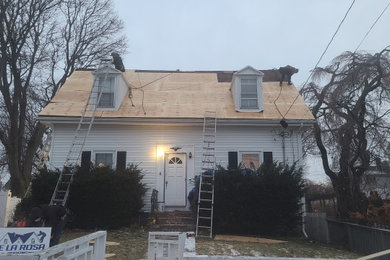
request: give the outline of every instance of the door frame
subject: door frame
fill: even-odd
[[[164,157],[164,174],[163,183],[164,197],[164,201],[165,207],[186,207],[187,205],[187,166],[188,161],[187,158],[187,153],[185,152],[165,152]],[[166,187],[165,183],[167,178],[168,169],[167,165],[169,156],[170,155],[172,154],[177,154],[184,155],[184,183],[183,181],[184,189],[184,200],[185,202],[183,206],[167,205],[166,204]]]

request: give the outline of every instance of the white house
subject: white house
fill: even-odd
[[[145,175],[143,179],[149,189],[145,201],[145,210],[150,209],[150,197],[152,189],[158,190],[158,203],[160,210],[189,209],[187,195],[194,185],[193,178],[201,172],[202,148],[202,128],[205,111],[217,111],[216,162],[225,167],[236,167],[241,162],[246,165],[272,161],[291,163],[299,160],[302,156],[301,135],[303,128],[313,125],[313,116],[294,86],[285,84],[279,85],[279,72],[275,70],[266,70],[260,71],[248,66],[238,71],[175,71],[129,70],[121,72],[109,66],[100,74],[86,70],[75,71],[49,104],[39,114],[39,120],[53,128],[53,134],[49,166],[62,168],[83,108],[93,85],[94,78],[103,89],[103,93],[98,108],[93,126],[84,148],[82,157],[83,163],[91,161],[95,164],[103,163],[112,167],[124,168],[126,164],[133,163],[139,164]],[[288,124],[286,130],[281,126],[280,122],[283,117]]]

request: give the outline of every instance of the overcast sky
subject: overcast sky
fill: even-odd
[[[125,24],[125,32],[128,42],[128,53],[122,57],[127,69],[200,70],[238,70],[249,64],[257,69],[272,69],[289,64],[298,68],[300,72],[293,77],[293,82],[298,86],[303,84],[318,60],[353,0],[267,0],[198,0],[194,1],[184,0],[142,0],[114,0],[114,7]],[[320,65],[325,66],[336,56],[347,50],[354,50],[390,0],[357,0]],[[376,52],[390,44],[390,7],[384,14],[359,49]]]

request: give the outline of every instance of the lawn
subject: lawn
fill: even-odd
[[[234,255],[257,256],[303,257],[324,258],[357,258],[359,255],[342,249],[319,243],[315,243],[299,238],[277,238],[288,242],[275,244],[248,242],[224,241],[220,241],[205,239],[196,239],[196,254],[219,255]],[[107,231],[107,241],[117,242],[121,245],[113,246],[107,246],[106,253],[116,253],[116,259],[126,260],[129,259],[146,259],[148,232],[140,229],[121,228],[123,229]],[[94,231],[69,230],[65,230],[60,241],[64,242],[90,233]]]

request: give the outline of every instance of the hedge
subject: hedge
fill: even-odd
[[[100,167],[87,170],[79,168],[75,169],[75,177],[71,187],[67,205],[72,214],[71,221],[68,226],[82,228],[117,228],[130,225],[138,220],[139,213],[143,206],[143,197],[146,191],[145,185],[141,181],[143,177],[142,171],[132,164],[124,170],[113,170],[107,167]],[[27,216],[29,210],[34,206],[49,203],[59,175],[59,171],[53,171],[43,170],[33,177],[30,195],[22,200],[17,209],[16,217]]]
[[[290,234],[295,232],[301,220],[301,205],[300,201],[304,193],[304,183],[302,177],[302,169],[295,166],[284,166],[275,163],[270,165],[261,165],[257,171],[246,169],[240,169],[232,170],[220,169],[215,175],[214,229],[216,233],[243,234],[263,235],[266,234]]]

